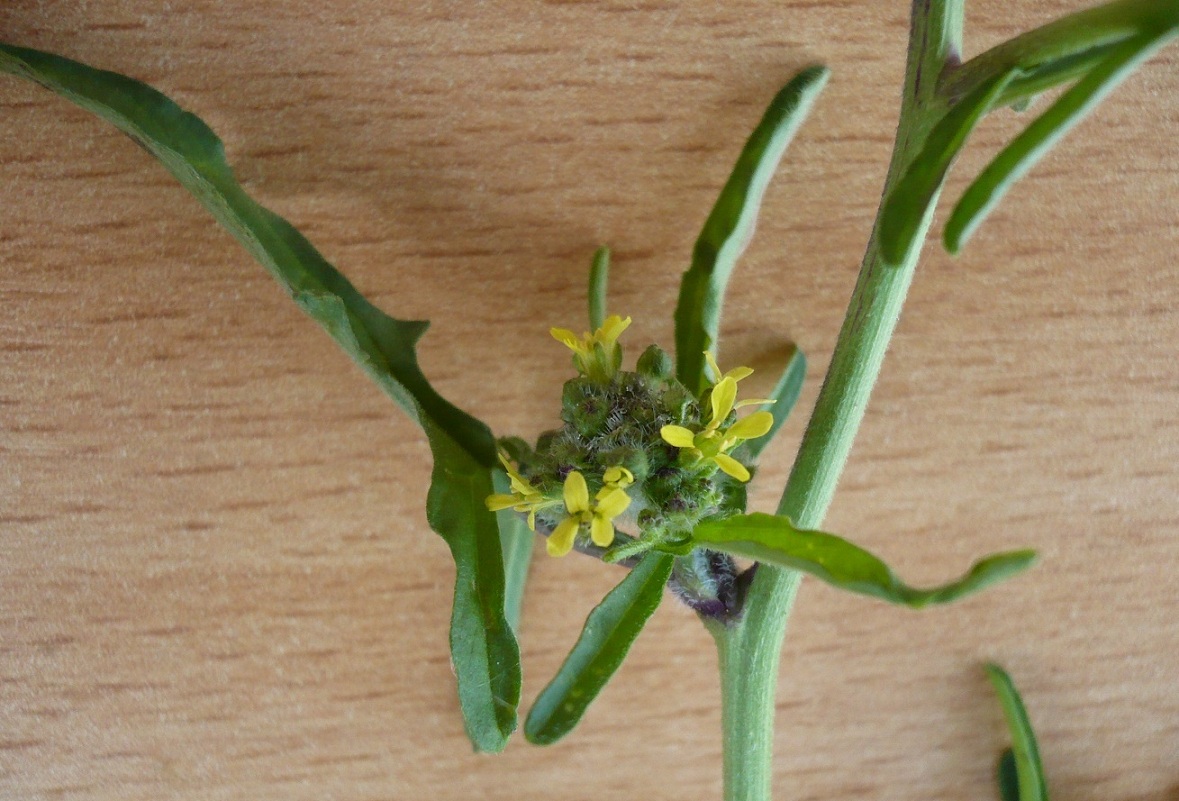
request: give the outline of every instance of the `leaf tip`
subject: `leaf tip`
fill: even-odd
[[[951,230],[948,225],[943,234],[943,245],[946,251],[952,256],[958,256],[960,252],[963,242],[959,233]]]
[[[984,208],[976,212],[971,210],[968,205],[972,207],[977,203],[972,195],[973,189],[971,186],[954,207],[943,231],[943,243],[946,250],[952,255],[958,255],[963,247],[982,223],[989,209]]]
[[[553,730],[548,724],[549,720],[536,721],[531,711],[525,722],[523,732],[526,741],[532,745],[542,747],[551,745],[560,740],[565,732]],[[536,710],[534,705],[532,712]]]
[[[882,262],[889,267],[895,267],[901,264],[911,243],[904,230],[905,225],[903,221],[904,212],[901,208],[902,201],[898,193],[894,189],[885,199],[880,217],[880,226],[878,250]]]
[[[799,74],[808,84],[817,84],[817,88],[821,88],[829,80],[831,73],[831,69],[823,63],[814,63],[803,69]]]
[[[1010,564],[1019,570],[1023,570],[1032,567],[1039,559],[1039,555],[1037,551],[1033,549],[1022,549],[1004,554],[1009,564]]]
[[[903,260],[906,247],[902,244],[900,238],[889,231],[882,234],[880,250],[881,260],[886,266],[894,268],[899,266]]]

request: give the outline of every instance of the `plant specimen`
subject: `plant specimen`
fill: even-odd
[[[436,393],[421,370],[414,347],[425,324],[393,319],[375,308],[290,225],[249,198],[231,174],[216,136],[200,121],[143,84],[43,53],[7,46],[0,50],[0,68],[37,81],[117,125],[162,161],[273,274],[293,296],[425,431],[435,461],[427,517],[452,550],[457,571],[450,642],[467,733],[477,750],[499,751],[517,725],[521,678],[514,624],[534,530],[547,536],[547,551],[557,557],[575,549],[627,569],[619,584],[591,614],[579,643],[527,716],[525,735],[538,744],[566,735],[613,673],[668,586],[699,615],[717,641],[722,685],[726,796],[731,799],[768,799],[773,701],[781,639],[799,581],[806,572],[843,589],[914,607],[948,602],[1007,577],[1031,563],[1030,551],[1003,552],[977,562],[963,577],[929,589],[910,588],[879,559],[843,538],[819,530],[896,323],[947,172],[977,122],[992,110],[1025,105],[1047,90],[1071,83],[973,182],[956,204],[944,231],[946,248],[957,251],[1010,185],[1114,86],[1179,31],[1179,3],[1122,0],[1062,19],[961,63],[962,3],[927,0],[913,5],[912,33],[897,141],[878,217],[832,363],[776,515],[746,513],[745,485],[756,469],[756,458],[797,397],[803,361],[795,355],[769,399],[737,400],[747,368],[730,365],[717,347],[725,288],[751,232],[762,194],[778,161],[823,87],[828,73],[820,66],[804,70],[776,96],[745,148],[697,243],[676,310],[676,359],[655,345],[643,351],[634,370],[623,370],[621,343],[629,320],[607,308],[605,292],[609,253],[598,252],[590,279],[590,331],[552,330],[553,337],[572,352],[575,373],[561,393],[562,426],[533,444],[501,437]]]

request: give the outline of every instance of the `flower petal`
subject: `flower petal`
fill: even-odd
[[[615,530],[611,521],[603,517],[595,515],[592,520],[591,525],[591,538],[594,543],[601,547],[607,547],[613,543],[615,536]]]
[[[669,444],[679,448],[689,448],[694,447],[694,443],[695,433],[685,427],[674,425],[666,425],[661,428],[660,433],[663,440]]]
[[[740,381],[752,374],[754,371],[753,369],[745,366],[739,366],[729,371],[725,374],[725,377],[731,378],[735,381]]]
[[[618,338],[630,325],[632,321],[631,317],[622,318],[617,315],[610,315],[606,319],[601,327],[597,330],[593,336],[594,340],[604,345],[609,345],[614,343]]]
[[[606,469],[603,478],[603,482],[607,485],[622,487],[628,486],[634,482],[634,477],[632,472],[623,466],[614,466]]]
[[[546,545],[546,549],[550,556],[558,557],[566,554],[572,549],[575,538],[579,528],[579,522],[576,518],[570,517],[563,520],[548,538]]]
[[[572,331],[565,329],[555,327],[550,329],[550,335],[571,349],[576,352],[582,352],[586,350],[583,340]]]
[[[563,487],[563,495],[567,511],[573,515],[590,510],[588,488],[584,477],[579,471],[571,471],[566,478]]]
[[[734,408],[739,409],[747,406],[756,405],[767,405],[776,403],[776,400],[772,399],[747,399],[736,402]]]
[[[595,505],[594,516],[612,519],[620,514],[629,506],[631,499],[623,489],[613,488],[604,493],[600,493]]]
[[[705,358],[713,374],[712,382],[718,382],[723,377],[720,369],[712,353],[706,350],[704,353]]]
[[[735,459],[727,454],[717,454],[713,459],[720,469],[732,477],[742,482],[746,482],[750,480],[750,474],[747,468]]]
[[[506,509],[512,508],[520,502],[520,498],[514,495],[502,494],[494,494],[485,498],[485,504],[488,510],[493,511],[500,511]]]
[[[726,376],[719,381],[712,389],[710,400],[712,415],[707,427],[710,430],[715,430],[728,416],[732,411],[737,392],[737,383],[733,378]]]
[[[539,496],[541,493],[532,485],[524,480],[517,474],[509,474],[510,485],[513,491],[523,497]]]
[[[725,432],[725,438],[741,440],[752,439],[765,435],[773,427],[774,419],[771,413],[763,410],[755,412],[738,421]]]

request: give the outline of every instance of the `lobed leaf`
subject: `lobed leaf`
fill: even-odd
[[[564,736],[579,722],[585,711],[616,671],[643,627],[658,606],[671,573],[674,557],[649,551],[620,584],[616,586],[590,614],[576,644],[556,675],[540,694],[529,713],[524,728],[526,738],[534,744],[549,745]]]
[[[1093,68],[1007,146],[980,174],[970,185],[956,205],[944,230],[944,246],[955,254],[994,208],[1011,186],[1029,170],[1075,125],[1091,111],[1138,66],[1169,40],[1179,34],[1179,19],[1160,33],[1132,38],[1109,50],[1103,61]]]
[[[602,246],[594,253],[590,273],[588,295],[590,330],[595,331],[603,326],[607,313],[607,295],[608,277],[611,255],[609,247]]]
[[[984,82],[950,109],[931,130],[921,148],[892,188],[883,204],[878,230],[878,242],[882,259],[889,265],[900,265],[916,243],[923,220],[930,213],[952,163],[976,124],[993,106],[1015,74],[1015,70],[1009,70]]]
[[[769,431],[761,437],[743,442],[736,456],[741,461],[755,462],[762,452],[772,441],[798,401],[806,375],[807,364],[805,356],[797,346],[791,343],[786,365],[769,398],[775,402],[766,409],[772,413],[774,421]]]
[[[693,531],[692,538],[695,543],[719,551],[808,573],[838,588],[915,608],[952,602],[1012,576],[1031,566],[1036,554],[1028,550],[995,554],[977,562],[959,579],[937,587],[926,589],[913,588],[901,581],[885,563],[869,552],[837,536],[823,532],[796,529],[786,517],[757,513],[704,522]]]
[[[704,351],[713,349],[717,340],[722,306],[728,282],[737,261],[751,240],[762,199],[778,163],[827,81],[830,71],[824,66],[812,66],[799,73],[775,97],[744,147],[695,244],[691,265],[683,277],[675,315],[677,379],[698,395],[706,388]]]
[[[1004,801],[1048,801],[1047,785],[1034,732],[1021,698],[1010,677],[998,664],[990,663],[984,667],[999,697],[1014,744],[1001,755],[997,773],[1000,791]]]
[[[519,649],[504,614],[503,561],[495,516],[484,507],[484,498],[492,492],[491,466],[495,463],[495,442],[486,426],[440,397],[418,366],[415,345],[427,328],[426,322],[395,320],[372,305],[293,226],[246,195],[227,164],[222,143],[204,122],[149,86],[129,78],[46,53],[0,44],[0,70],[34,81],[115,125],[158,159],[275,278],[397,404],[425,430],[435,460],[427,512],[431,527],[445,539],[456,561],[455,602],[451,634],[452,653],[467,731],[477,750],[500,751],[514,728],[520,688]]]

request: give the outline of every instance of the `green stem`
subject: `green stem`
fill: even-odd
[[[932,218],[936,195],[923,214],[918,236],[899,266],[884,265],[877,246],[878,215],[829,369],[777,512],[803,528],[819,528],[832,498],[894,330]],[[760,564],[746,597],[742,616],[736,624],[709,626],[717,643],[721,677],[725,801],[769,801],[774,708],[781,645],[801,575]],[[948,107],[936,90],[944,70],[957,62],[960,51],[964,0],[914,0],[905,85],[896,140],[883,198],[916,155],[926,135]]]
[[[1078,59],[1077,70],[1091,65],[1086,53],[1098,58],[1109,46],[1155,27],[1171,25],[1179,15],[1179,3],[1174,0],[1117,0],[1104,5],[1084,10],[1059,19],[1009,40],[974,57],[945,77],[941,90],[951,101],[963,97],[992,77],[1016,66],[1032,69],[1039,64],[1072,57]],[[1056,85],[1069,77],[1066,61],[1064,74],[1043,76],[1046,86]],[[1009,95],[1029,94],[1035,87],[1010,86]],[[1002,105],[1013,98],[1001,96],[996,105]]]
[[[747,603],[739,624],[727,627],[718,623],[707,624],[717,644],[721,688],[724,797],[726,801],[767,801],[771,798],[772,756],[776,694],[779,660],[787,618],[802,575],[792,571],[781,571],[762,565],[757,568],[760,576],[772,572],[776,574],[772,596],[759,603]]]

